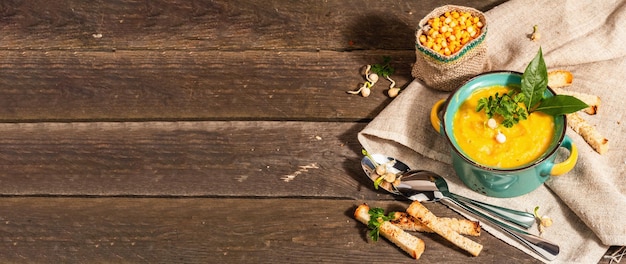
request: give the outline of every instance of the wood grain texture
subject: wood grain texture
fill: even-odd
[[[414,60],[414,33],[420,18],[442,3],[438,1],[366,1],[362,0],[288,1],[135,0],[85,1],[0,0],[0,249],[0,263],[327,263],[416,262],[388,242],[370,243],[366,238],[366,227],[352,219],[352,211],[361,201],[390,210],[403,210],[408,204],[373,188],[359,166],[361,148],[355,135],[391,101],[384,93],[387,83],[383,81],[368,98],[345,94],[363,82],[358,70],[366,64],[378,63],[383,56],[393,57],[394,78],[400,86],[412,80],[409,69]],[[538,263],[523,253],[486,233],[476,240],[486,246],[479,258],[473,258],[434,234],[421,236],[428,245],[422,262]],[[446,2],[469,6],[485,11],[505,0]],[[440,204],[427,204],[428,208],[440,216],[460,217]]]
[[[418,20],[438,4],[424,1],[402,2],[325,1],[321,3],[306,1],[292,1],[287,5],[279,1],[262,2],[252,1],[74,1],[66,0],[50,6],[44,1],[3,1],[0,5],[0,97],[0,122],[60,121],[227,120],[370,120],[390,101],[383,93],[389,84],[382,81],[368,100],[355,96],[347,96],[346,91],[355,89],[364,81],[358,70],[365,65],[380,62],[382,56],[393,56],[394,75],[399,87],[411,81],[410,68],[415,59],[413,36]],[[476,1],[464,4],[486,10],[502,1]]]
[[[416,263],[409,256],[384,239],[375,243],[367,240],[367,227],[353,219],[354,208],[362,202],[389,210],[404,210],[409,204],[402,202],[386,202],[303,199],[226,199],[222,198],[168,199],[140,198],[1,198],[0,203],[0,230],[3,234],[0,250],[0,263],[95,263],[307,263]],[[471,238],[484,245],[483,255],[472,257],[435,234],[416,234],[426,242],[426,249],[419,262],[462,263],[472,262],[491,263],[506,259],[506,263],[540,263],[518,250],[502,245],[500,241],[487,233]],[[428,208],[440,216],[461,217],[442,205],[427,204]]]
[[[86,1],[70,0],[58,1],[52,6],[45,0],[32,1],[3,1],[0,7],[0,29],[3,33],[0,37],[0,49],[121,50],[131,49],[220,50],[350,50],[361,49],[414,50],[414,32],[420,19],[433,9],[442,4],[435,1],[365,1],[361,0],[299,1],[259,1],[249,0],[227,1],[138,1],[126,0],[104,1]],[[505,1],[501,0],[474,1],[451,1],[450,4],[461,4],[485,10]]]
[[[202,52],[162,51],[75,52],[57,51],[0,51],[0,121],[11,122],[56,121],[129,121],[164,120],[365,120],[373,118],[390,100],[385,93],[389,84],[386,80],[379,83],[368,98],[347,94],[347,90],[355,90],[365,80],[359,73],[365,64],[380,63],[383,56],[393,56],[392,64],[397,70],[393,76],[400,87],[411,81],[410,66],[416,59],[413,51],[346,52],[281,52],[259,51],[233,52],[212,51]]]
[[[361,123],[305,122],[165,122],[99,123],[60,123],[0,124],[0,193],[7,195],[95,195],[214,196],[315,197],[362,199],[374,198],[381,193],[374,192],[370,181],[364,176],[359,164],[361,154],[356,135],[365,125]]]

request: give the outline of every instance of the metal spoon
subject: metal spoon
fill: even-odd
[[[473,214],[484,221],[488,221],[494,226],[520,242],[527,247],[548,260],[554,260],[560,251],[559,246],[549,241],[526,232],[511,226],[478,211],[453,197],[448,197],[449,199],[442,199],[440,200],[448,205],[447,201]],[[397,186],[393,186],[394,190],[411,199],[424,195],[424,192],[417,192],[414,186],[420,186],[427,182],[435,183],[439,188],[441,181],[439,176],[431,172],[425,171],[408,171],[403,174],[401,183]],[[435,190],[431,193],[426,194],[426,196],[431,195],[437,196]]]
[[[410,171],[409,167],[403,163],[396,161],[386,166],[392,173],[402,173],[402,179],[398,187],[391,185],[392,189],[385,189],[394,194],[402,195],[412,200],[423,201],[431,201],[438,200],[450,206],[455,205],[478,217],[478,218],[491,223],[506,234],[515,239],[530,249],[544,258],[550,261],[556,259],[560,251],[559,246],[549,241],[506,224],[487,215],[452,197],[445,199],[443,193],[437,188],[437,184],[432,185],[433,181],[415,180],[410,180],[412,174],[416,174],[422,177],[424,171]],[[362,167],[370,179],[375,180],[372,175],[375,167],[371,160],[366,156],[362,161]],[[379,155],[370,155],[375,159],[378,164],[382,164],[395,159]],[[416,190],[412,188],[419,187],[425,189],[423,192],[405,193],[407,189],[403,187],[402,183],[412,187],[407,190]]]
[[[536,222],[535,216],[531,213],[493,205],[478,201],[456,194],[450,192],[447,183],[444,178],[430,171],[422,171],[410,175],[406,175],[402,178],[406,181],[415,180],[431,181],[443,195],[445,197],[453,198],[464,203],[469,203],[493,214],[509,222],[516,224],[525,228],[529,228]]]
[[[532,213],[510,209],[485,203],[461,196],[450,192],[447,183],[444,178],[430,171],[410,171],[409,167],[400,161],[381,155],[376,154],[370,156],[375,159],[374,162],[367,156],[362,159],[362,166],[364,170],[372,180],[371,172],[375,170],[376,164],[385,164],[390,172],[402,174],[402,179],[395,190],[387,186],[385,190],[398,195],[403,195],[412,200],[416,200],[421,202],[428,201],[438,201],[441,199],[454,199],[463,203],[468,203],[499,217],[507,221],[518,225],[527,229],[535,223],[535,217]],[[411,172],[408,176],[409,171]]]

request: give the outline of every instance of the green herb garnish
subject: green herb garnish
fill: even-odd
[[[377,74],[382,77],[386,78],[393,74],[395,70],[395,69],[390,66],[391,58],[392,57],[387,56],[383,56],[383,63],[381,64],[376,64],[372,65],[371,70],[373,72]]]
[[[548,78],[547,68],[542,55],[542,49],[540,48],[538,52],[531,62],[527,66],[521,78],[521,92],[525,95],[524,103],[528,112],[531,113],[534,106],[538,104],[543,99],[544,93],[547,88]]]
[[[490,96],[487,98],[483,98],[479,99],[476,111],[480,111],[484,108],[488,118],[492,118],[496,114],[500,115],[504,117],[502,124],[507,128],[512,126],[522,120],[527,119],[527,112],[519,103],[523,101],[525,97],[524,94],[512,90],[508,93],[500,96],[497,92],[494,96]]]
[[[543,99],[540,104],[535,110],[554,116],[564,114],[572,113],[588,107],[589,106],[577,98],[572,96],[566,95],[557,95],[552,97],[546,98]]]
[[[369,216],[370,214],[370,219],[368,223],[368,227],[371,229],[369,233],[369,234],[373,241],[377,241],[379,237],[380,227],[383,222],[393,220],[395,217],[395,212],[391,212],[387,215],[384,214],[384,210],[381,208],[371,208],[368,212]]]
[[[555,95],[551,97],[545,97],[545,93],[548,83],[548,79],[547,68],[540,48],[537,54],[527,66],[522,76],[521,87],[512,89],[509,93],[502,95],[497,95],[479,99],[476,111],[480,112],[483,108],[490,119],[495,115],[499,115],[503,117],[503,125],[508,128],[516,124],[521,120],[525,120],[530,113],[537,111],[542,112],[546,114],[554,116],[572,113],[588,107],[588,105],[573,96],[565,95]],[[525,107],[520,107],[520,102],[524,104]]]

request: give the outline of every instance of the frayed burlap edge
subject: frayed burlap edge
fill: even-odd
[[[472,77],[483,72],[490,70],[491,66],[488,59],[486,38],[487,30],[487,22],[483,13],[475,9],[467,7],[451,5],[446,5],[435,9],[420,21],[419,28],[416,32],[416,61],[412,68],[412,76],[422,81],[428,86],[437,90],[444,91],[450,91],[454,90],[467,80]],[[483,28],[479,36],[465,45],[462,50],[450,56],[441,55],[422,45],[418,40],[424,29],[429,19],[440,16],[446,12],[454,10],[466,12],[470,12],[473,16],[477,16],[485,26]]]

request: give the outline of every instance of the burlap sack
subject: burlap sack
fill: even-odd
[[[436,8],[419,22],[419,27],[416,33],[416,61],[412,68],[412,76],[422,81],[428,86],[437,90],[446,91],[451,91],[457,88],[464,82],[470,78],[480,73],[490,70],[490,65],[487,54],[487,44],[485,39],[487,32],[487,23],[486,18],[483,13],[475,9],[467,7],[451,5],[446,5],[441,7]],[[464,45],[461,50],[448,56],[442,55],[423,45],[419,40],[419,36],[426,30],[428,30],[428,20],[442,15],[447,11],[459,11],[468,12],[478,17],[484,25],[479,36]]]

